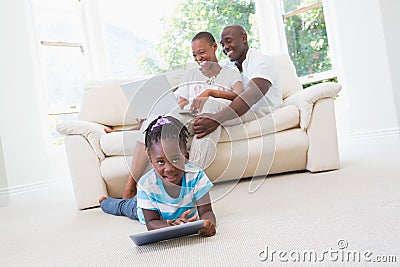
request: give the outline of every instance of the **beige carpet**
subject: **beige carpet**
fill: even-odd
[[[313,174],[307,172],[278,175],[267,178],[259,190],[252,194],[248,192],[249,179],[236,183],[217,184],[212,190],[213,206],[218,220],[217,235],[210,238],[188,237],[137,247],[128,238],[129,234],[146,230],[144,226],[126,218],[107,215],[96,209],[78,211],[75,206],[71,183],[67,180],[54,183],[47,187],[11,195],[7,206],[0,208],[0,266],[240,266],[311,266],[400,266],[400,146],[398,137],[343,141],[340,145],[342,168],[337,171]],[[398,262],[380,264],[371,262],[376,259]],[[359,264],[357,258],[353,252],[361,256]],[[317,258],[311,256],[313,250]]]

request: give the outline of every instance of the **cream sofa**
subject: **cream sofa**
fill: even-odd
[[[286,54],[273,55],[279,69],[283,94],[283,106],[259,121],[247,122],[244,130],[239,126],[228,127],[224,129],[217,145],[217,155],[212,164],[205,170],[210,179],[215,182],[294,171],[305,170],[316,172],[339,169],[339,159],[334,104],[334,98],[341,89],[341,85],[336,83],[323,83],[303,89],[295,72],[294,65]],[[137,140],[141,140],[141,132],[129,129],[135,126],[135,119],[126,114],[128,103],[120,87],[121,81],[101,81],[87,86],[84,91],[79,121],[64,122],[57,125],[57,130],[65,136],[65,145],[77,206],[81,209],[97,206],[99,196],[106,195],[118,198],[122,195],[127,180],[134,147]],[[173,71],[165,74],[172,88],[178,84],[184,71]],[[104,126],[125,130],[108,134],[104,130]]]

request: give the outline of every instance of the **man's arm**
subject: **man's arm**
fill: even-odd
[[[262,78],[253,78],[248,84],[246,89],[241,94],[236,97],[228,107],[219,112],[215,114],[208,114],[201,116],[195,118],[194,125],[194,132],[197,136],[197,138],[201,138],[214,131],[220,124],[224,122],[241,116],[249,110],[251,106],[258,102],[268,91],[272,85],[270,81]]]

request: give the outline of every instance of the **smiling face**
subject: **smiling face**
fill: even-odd
[[[204,64],[207,64],[207,62],[218,62],[217,58],[216,57],[217,44],[216,43],[210,44],[210,42],[203,38],[199,39],[196,39],[192,41],[191,45],[193,58],[200,66],[204,67]]]
[[[158,176],[165,182],[170,183],[176,185],[181,185],[183,174],[184,176],[184,167],[188,156],[186,151],[183,147],[179,145],[179,141],[177,140],[164,139],[152,144],[148,149],[149,158],[152,164],[155,169]]]
[[[224,53],[228,56],[229,60],[232,61],[237,62],[241,64],[245,59],[248,48],[247,39],[247,35],[241,27],[237,26],[227,26],[222,32],[220,36],[220,43]]]

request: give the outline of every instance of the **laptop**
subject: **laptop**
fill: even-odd
[[[138,246],[165,240],[186,236],[197,234],[199,230],[203,228],[204,224],[204,220],[197,220],[199,221],[189,222],[184,224],[173,226],[158,229],[140,233],[129,235],[130,239]]]
[[[121,87],[128,100],[128,111],[130,115],[136,118],[150,118],[169,113],[170,111],[178,106],[178,101],[171,89],[168,81],[165,75],[156,75],[146,80],[142,80],[121,84]]]

